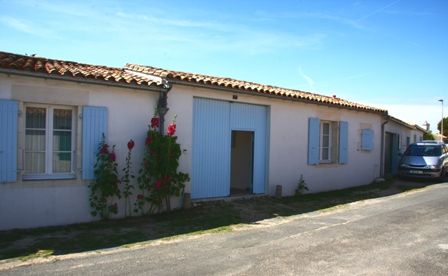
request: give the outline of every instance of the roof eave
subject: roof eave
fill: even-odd
[[[399,119],[389,115],[389,119],[394,122],[408,128],[412,130],[415,130],[416,129],[415,126],[409,124]]]
[[[58,80],[89,84],[110,86],[113,87],[133,89],[149,91],[154,92],[166,91],[167,90],[162,84],[158,85],[143,85],[114,82],[105,80],[95,79],[82,78],[58,75],[47,74],[43,73],[26,71],[11,69],[0,68],[0,73],[2,73],[10,75],[14,75],[30,77],[34,77],[46,79]]]

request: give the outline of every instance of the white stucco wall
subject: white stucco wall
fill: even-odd
[[[406,150],[407,146],[406,138],[409,137],[410,139],[410,143],[419,142],[423,137],[423,133],[420,131],[415,129],[411,129],[408,127],[391,120],[385,125],[385,132],[388,132],[399,135],[399,152],[402,153]],[[414,141],[414,136],[415,134],[416,141]]]
[[[127,142],[132,138],[135,142],[132,159],[136,176],[142,157],[145,137],[149,120],[153,115],[159,93],[147,91],[90,84],[26,77],[0,75],[0,98],[17,100],[22,113],[19,117],[18,154],[18,168],[20,173],[16,183],[0,184],[0,229],[23,228],[84,222],[93,220],[90,213],[88,182],[81,180],[81,121],[80,116],[83,105],[103,106],[107,107],[109,113],[108,130],[109,134],[107,142],[111,145],[116,145],[116,150],[118,166],[121,174],[127,152]],[[64,105],[73,107],[78,114],[76,125],[76,172],[76,178],[69,180],[22,180],[24,137],[24,104],[30,103]],[[124,204],[123,200],[119,202],[119,211],[118,217],[123,216]]]
[[[282,185],[284,195],[293,195],[301,173],[311,192],[339,189],[353,186],[369,184],[380,174],[381,116],[376,114],[350,110],[289,101],[257,96],[238,94],[238,100],[232,100],[232,95],[236,93],[179,85],[175,85],[169,93],[168,101],[170,108],[167,118],[172,118],[177,114],[177,128],[178,140],[187,152],[182,156],[181,169],[186,172],[191,172],[192,162],[193,97],[201,97],[245,103],[261,104],[269,107],[269,150],[267,192],[274,195],[276,185]],[[338,121],[343,120],[349,122],[349,137],[348,164],[343,165],[335,164],[326,164],[311,166],[307,164],[308,117],[318,117],[322,120]],[[360,151],[361,133],[362,128],[372,128],[374,132],[374,150],[370,152]],[[186,192],[190,191],[190,185],[186,185]]]
[[[177,113],[177,136],[182,149],[187,151],[181,156],[179,170],[191,174],[192,162],[193,97],[203,97],[221,100],[258,104],[268,106],[269,117],[268,121],[267,194],[274,194],[275,185],[282,185],[284,195],[293,195],[301,173],[311,192],[330,190],[368,184],[380,175],[381,116],[371,113],[263,97],[238,94],[238,100],[231,100],[234,93],[175,84],[168,96],[169,111],[166,117],[166,126]],[[153,92],[63,81],[49,80],[27,77],[9,76],[0,74],[0,98],[19,100],[22,114],[19,118],[18,157],[18,169],[23,170],[24,125],[23,106],[28,103],[56,104],[74,107],[79,116],[83,105],[106,106],[109,112],[108,132],[110,145],[115,144],[119,168],[122,169],[127,149],[127,141],[132,138],[136,143],[133,153],[134,172],[137,173],[142,157],[142,153],[147,125],[156,105],[158,94]],[[0,184],[0,229],[23,228],[84,222],[94,220],[90,215],[88,183],[81,180],[81,120],[78,115],[76,127],[76,180],[23,181],[20,174],[16,183]],[[308,117],[318,117],[322,120],[347,121],[349,132],[348,164],[326,164],[311,166],[307,164]],[[361,133],[362,128],[372,128],[374,132],[374,150],[370,152],[360,151]],[[179,206],[180,199],[172,199],[172,207]],[[118,217],[123,215],[124,204],[121,200],[119,207],[121,211]],[[191,192],[191,183],[186,183],[186,192]]]

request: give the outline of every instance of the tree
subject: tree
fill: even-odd
[[[423,140],[435,140],[435,138],[432,132],[430,131],[426,133],[424,133],[423,138]]]
[[[443,119],[443,124],[444,128],[443,133],[444,136],[448,136],[448,117],[444,117]],[[440,133],[441,130],[441,122],[442,120],[440,120],[437,125],[437,129],[438,129]]]

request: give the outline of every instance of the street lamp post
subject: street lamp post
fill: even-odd
[[[439,99],[440,103],[441,101],[442,107],[442,113],[441,128],[440,132],[441,136],[441,140],[443,143],[443,138],[444,128],[443,121],[444,117],[443,110],[443,104],[444,100],[443,99]]]

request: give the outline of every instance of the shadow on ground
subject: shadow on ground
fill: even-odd
[[[187,210],[181,210],[150,216],[97,222],[59,227],[50,227],[26,230],[15,230],[0,232],[0,259],[17,258],[24,260],[29,258],[82,252],[122,246],[159,239],[170,239],[183,234],[197,234],[214,232],[231,231],[233,225],[240,224],[257,224],[260,220],[282,216],[290,216],[334,207],[361,200],[382,197],[404,192],[413,189],[424,187],[437,183],[433,181],[390,180],[360,187],[321,193],[303,195],[278,199],[270,197],[260,197],[249,199],[197,203],[194,208]]]

